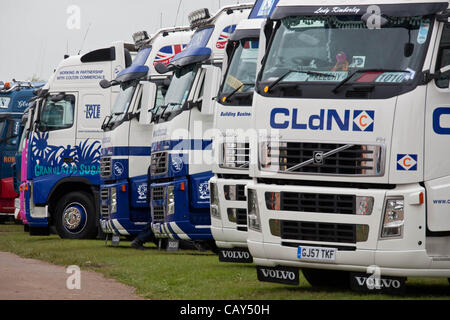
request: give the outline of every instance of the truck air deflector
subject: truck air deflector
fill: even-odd
[[[194,34],[186,50],[176,55],[172,60],[171,65],[177,68],[180,68],[187,65],[203,61],[209,58],[212,52],[211,49],[206,47],[207,44],[212,34],[214,27],[208,27],[199,30]]]
[[[370,5],[346,5],[338,6],[334,5],[330,6],[325,5],[321,6],[280,6],[276,7],[271,16],[271,19],[276,20],[292,16],[314,16],[333,15],[338,16],[353,15],[363,15],[367,12]],[[407,17],[431,15],[446,10],[448,6],[448,1],[444,2],[424,3],[383,4],[379,4],[378,6],[381,10],[382,14],[386,16],[399,17]]]
[[[280,0],[257,0],[254,5],[253,8],[250,13],[249,18],[250,19],[263,19],[269,17],[273,12],[275,8],[279,1]]]
[[[147,75],[148,71],[149,71],[149,67],[145,65],[145,63],[152,49],[150,46],[139,51],[133,62],[130,67],[125,69],[120,72],[115,80],[118,82],[124,82],[141,78]]]

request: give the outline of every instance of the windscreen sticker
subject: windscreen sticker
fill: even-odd
[[[313,75],[309,75],[305,73],[291,73],[290,75],[286,76],[284,81],[303,82],[324,82],[322,81],[331,82],[339,82],[343,80],[348,76],[348,72],[325,72],[327,71],[322,72],[318,71],[319,73],[323,73],[324,75],[325,76]]]
[[[423,44],[426,42],[430,26],[430,24],[428,23],[422,23],[419,30],[418,35],[418,36],[417,40],[418,44]]]
[[[401,83],[413,79],[415,75],[415,71],[413,74],[409,72],[388,72],[381,74],[375,81],[375,82],[380,83]]]
[[[227,77],[226,84],[232,88],[235,89],[237,89],[243,85],[243,83],[239,80],[231,75],[228,75]],[[241,89],[240,92],[242,89],[241,87]]]
[[[366,56],[353,56],[351,64],[350,63],[349,67],[356,68],[364,68],[366,63]]]

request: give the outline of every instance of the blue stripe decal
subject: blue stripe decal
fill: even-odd
[[[102,151],[102,156],[150,156],[151,154],[151,148],[149,147],[113,147],[109,148],[103,148]]]
[[[171,228],[170,223],[167,223],[166,225],[171,234],[176,240],[180,240],[179,236],[175,233],[173,229]]]
[[[212,150],[212,140],[190,139],[182,139],[178,140],[171,140],[159,141],[152,144],[152,151],[154,152],[170,150]]]

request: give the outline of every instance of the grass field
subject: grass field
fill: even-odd
[[[23,257],[42,260],[60,265],[79,265],[82,269],[100,272],[109,278],[113,278],[125,284],[135,287],[137,294],[149,299],[213,299],[217,300],[230,299],[387,299],[450,299],[450,286],[446,278],[409,278],[407,284],[407,293],[403,296],[391,296],[378,294],[364,295],[342,290],[319,288],[313,288],[301,277],[300,286],[296,287],[258,282],[254,265],[232,264],[219,263],[217,256],[210,252],[182,251],[171,253],[160,251],[152,244],[145,250],[134,250],[129,247],[129,242],[123,241],[119,247],[105,246],[105,241],[95,240],[61,240],[58,236],[42,237],[31,237],[23,231],[23,227],[14,225],[0,225],[0,251],[11,252]]]

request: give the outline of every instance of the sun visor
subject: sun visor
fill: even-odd
[[[330,6],[324,5],[322,6],[280,6],[276,7],[271,16],[271,19],[276,20],[291,16],[311,16],[344,15],[363,15],[367,13],[368,9],[371,5],[341,5],[343,6],[334,5]],[[444,11],[448,8],[448,1],[444,2],[422,3],[381,4],[377,4],[383,16],[402,17],[408,17],[429,15]]]

